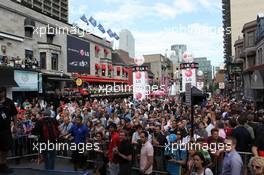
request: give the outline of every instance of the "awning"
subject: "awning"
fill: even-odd
[[[105,48],[104,47],[104,52],[107,56],[109,54],[109,50]]]
[[[100,82],[107,83],[115,83],[113,82],[118,83],[124,83],[128,84],[129,82],[128,80],[124,80],[111,78],[105,78],[94,76],[79,76],[78,78],[82,79],[83,81],[90,82],[95,82],[102,83]]]
[[[99,46],[97,44],[95,47],[95,51],[98,52],[101,50]]]
[[[18,87],[18,84],[15,82],[14,77],[14,69],[4,66],[0,66],[0,86],[7,87]]]
[[[63,81],[73,81],[73,79],[68,78],[54,77],[49,77],[46,79],[50,80]]]
[[[104,64],[102,64],[102,70],[106,70],[106,65]]]
[[[127,71],[125,67],[123,69],[124,74],[125,73],[127,72]]]
[[[113,69],[112,65],[108,65],[108,68],[111,72]]]
[[[120,72],[121,68],[120,67],[116,67],[117,72]]]
[[[100,69],[100,65],[99,64],[95,64],[95,67],[97,70]]]

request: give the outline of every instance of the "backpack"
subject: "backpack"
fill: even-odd
[[[57,139],[58,139],[59,135],[59,131],[58,126],[56,121],[51,118],[44,118],[42,122],[43,126],[42,124],[42,132],[44,141],[49,141],[47,140],[54,141]]]

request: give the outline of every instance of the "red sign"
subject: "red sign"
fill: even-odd
[[[185,73],[186,78],[187,77],[191,77],[192,75],[192,71],[191,70],[187,70]]]

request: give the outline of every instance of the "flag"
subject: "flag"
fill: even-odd
[[[111,38],[114,37],[114,34],[111,29],[108,29],[107,32],[108,34]]]
[[[97,21],[91,16],[89,19],[89,21],[94,27],[97,26]]]
[[[113,35],[116,40],[119,40],[119,37],[114,31]]]
[[[105,33],[105,31],[104,27],[100,24],[97,26],[99,30],[103,33]]]
[[[88,25],[89,25],[88,21],[85,15],[83,15],[83,17],[82,15],[80,19]]]

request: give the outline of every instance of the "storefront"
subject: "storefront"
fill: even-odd
[[[18,102],[19,103],[26,99],[34,98],[39,96],[39,92],[43,91],[42,90],[42,80],[41,75],[39,72],[35,71],[16,70],[14,70],[14,71],[14,79],[18,86],[17,87],[13,87],[11,88],[13,100]]]

